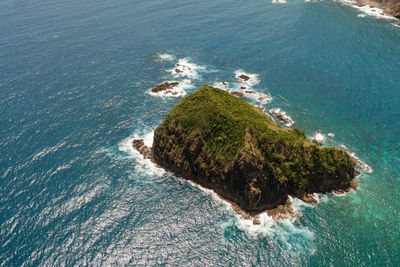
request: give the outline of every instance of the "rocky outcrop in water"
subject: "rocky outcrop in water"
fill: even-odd
[[[163,91],[169,90],[174,88],[175,87],[179,85],[179,82],[164,82],[164,83],[157,85],[153,87],[152,86],[151,92],[156,93]]]
[[[345,190],[349,188],[351,179],[354,175],[354,161],[343,151],[334,147],[323,148],[308,140],[301,131],[282,128],[256,107],[239,99],[224,91],[211,87],[202,87],[195,93],[181,100],[166,117],[155,131],[153,145],[153,156],[156,163],[182,177],[193,181],[204,187],[212,189],[222,197],[250,213],[258,213],[268,209],[282,209],[280,205],[285,205],[289,195],[299,197],[316,192],[330,192],[334,190]]]

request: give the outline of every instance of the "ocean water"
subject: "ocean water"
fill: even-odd
[[[115,1],[3,0],[0,4],[0,266],[103,265],[175,265],[354,266],[400,266],[400,29],[390,21],[371,16],[359,17],[360,10],[338,2],[327,0],[317,3],[292,0],[279,4],[264,0],[241,1],[225,0],[184,1],[156,0]],[[202,85],[225,81],[235,90],[241,85],[234,76],[243,71],[253,75],[247,86],[258,93],[257,97],[249,96],[245,99],[266,109],[281,108],[311,137],[315,130],[336,135],[327,139],[326,145],[345,145],[374,170],[358,179],[360,189],[345,196],[324,195],[319,205],[307,205],[294,198],[295,207],[302,215],[298,220],[275,223],[267,216],[262,217],[262,225],[256,226],[238,216],[212,193],[160,169],[140,157],[129,145],[133,137],[144,137],[151,145],[152,132],[181,97]],[[151,95],[148,90],[161,81],[184,81],[176,97]],[[190,71],[174,76],[173,66],[179,62],[192,65]]]

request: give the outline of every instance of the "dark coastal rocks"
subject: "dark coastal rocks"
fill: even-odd
[[[220,89],[209,87],[202,87],[195,93],[181,100],[172,110],[155,130],[153,144],[153,156],[155,162],[179,176],[197,183],[206,188],[212,189],[219,195],[250,215],[269,210],[274,218],[289,218],[293,210],[285,205],[289,195],[300,198],[307,194],[329,192],[333,190],[345,190],[349,188],[351,178],[354,174],[354,163],[345,152],[337,148],[322,148],[307,139],[301,132],[281,127],[253,105],[245,102]]]
[[[285,112],[284,112],[279,108],[273,108],[275,109],[270,109],[270,113],[280,122],[286,126],[290,127],[291,126],[294,124],[293,120],[288,116],[287,116]]]
[[[159,167],[159,165],[154,161],[153,152],[151,147],[146,146],[143,139],[134,139],[132,142],[132,144],[133,148],[143,155],[143,158],[148,159]]]
[[[232,92],[231,93],[231,94],[240,98],[243,98],[244,94],[242,92],[234,91]]]
[[[241,79],[244,81],[246,81],[250,80],[250,77],[244,74],[242,74],[237,77]]]
[[[253,225],[260,225],[261,224],[260,219],[260,215],[258,214],[254,216],[253,221]]]
[[[400,26],[400,21],[399,21],[395,23],[397,26]]]
[[[375,0],[377,1],[371,0],[358,0],[354,5],[358,7],[368,6],[371,8],[378,8],[383,10],[383,13],[380,15],[385,15],[392,16],[398,18],[400,18],[400,1],[398,0]]]
[[[175,87],[179,85],[179,82],[164,82],[164,83],[154,86],[151,90],[151,92],[156,93],[163,91],[169,90],[174,88]]]
[[[318,203],[318,200],[311,194],[304,193],[304,194],[301,199],[305,202],[308,203],[314,204]]]
[[[350,187],[355,190],[359,189],[358,188],[358,182],[354,180],[351,180],[350,183]]]
[[[295,218],[299,215],[294,211],[291,200],[288,197],[286,201],[284,204],[279,205],[275,208],[268,210],[267,211],[268,216],[272,217],[275,221],[283,219]]]

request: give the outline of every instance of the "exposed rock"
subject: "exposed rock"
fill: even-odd
[[[143,155],[143,158],[148,159],[149,159],[158,167],[160,167],[154,160],[152,148],[147,146],[146,146],[143,139],[134,139],[132,142],[132,144],[133,148]]]
[[[303,197],[302,198],[303,201],[307,203],[311,203],[314,204],[318,203],[318,200],[315,199],[313,195],[304,193]]]
[[[256,93],[253,91],[247,90],[244,92],[251,94]]]
[[[400,21],[396,22],[396,25],[399,26],[400,26]]]
[[[281,109],[279,108],[273,108],[275,109],[270,109],[270,113],[280,122],[285,125],[289,127],[293,125],[294,122],[293,121],[290,117],[287,116],[285,112],[281,111]]]
[[[351,180],[350,183],[350,187],[355,190],[359,189],[358,188],[358,182],[354,180]]]
[[[266,99],[264,96],[260,96],[257,100],[257,101],[262,102]]]
[[[231,94],[241,98],[243,98],[244,94],[242,92],[234,91],[232,92],[231,93]]]
[[[268,210],[267,211],[268,216],[270,216],[276,221],[282,219],[296,218],[300,215],[296,214],[292,206],[292,204],[289,198],[288,197],[284,205],[279,205],[276,208]]]
[[[248,88],[247,87],[243,85],[242,86],[241,84],[240,89],[244,90]]]
[[[192,180],[204,187],[212,189],[221,197],[236,204],[242,210],[252,215],[270,209],[269,213],[276,219],[289,218],[294,211],[285,205],[289,194],[300,198],[306,193],[325,192],[348,189],[354,170],[354,163],[347,153],[337,148],[329,147],[323,148],[316,145],[296,130],[282,128],[256,107],[233,96],[227,92],[213,87],[202,87],[195,93],[183,99],[177,104],[156,129],[154,134],[153,149],[154,160],[161,166],[186,179]]]
[[[177,69],[175,69],[175,72],[178,73],[182,73],[184,71]]]
[[[365,163],[360,160],[351,150],[344,145],[340,145],[340,148],[344,150],[352,159],[356,167],[357,167],[365,172],[370,173],[374,172],[373,171],[371,167]],[[357,173],[359,174],[354,176],[358,176],[360,173],[358,170],[354,173],[357,174]]]
[[[250,80],[250,77],[244,74],[242,74],[237,77],[241,78],[243,81],[247,81]]]
[[[355,163],[356,166],[364,171],[368,173],[372,173],[372,168],[366,164],[356,157],[355,157],[352,155],[350,155],[353,159]]]
[[[260,219],[260,215],[258,214],[254,216],[253,221],[253,225],[260,225],[261,224]]]
[[[142,139],[134,139],[132,143],[133,144],[133,148],[137,150],[145,145],[144,142],[144,140]]]
[[[188,66],[181,64],[177,63],[175,66],[180,68],[184,70],[190,70],[192,69]]]
[[[354,5],[361,7],[368,5],[372,8],[378,8],[383,10],[383,15],[394,16],[392,17],[400,18],[400,1],[398,0],[375,0],[377,1],[369,0],[358,0]]]
[[[155,93],[166,90],[172,89],[180,84],[178,83],[180,82],[165,82],[163,83],[155,86],[150,90]]]
[[[228,82],[223,81],[222,84],[226,86],[230,85],[229,84]]]

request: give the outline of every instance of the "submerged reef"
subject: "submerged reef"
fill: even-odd
[[[171,111],[155,130],[151,160],[179,176],[193,181],[204,187],[212,189],[226,200],[234,203],[249,214],[254,214],[278,207],[286,202],[289,195],[301,198],[308,194],[327,192],[334,190],[348,190],[351,180],[355,176],[354,162],[346,152],[336,147],[323,147],[307,139],[304,133],[297,128],[293,129],[282,128],[267,115],[254,106],[220,89],[206,86],[198,89],[195,93],[182,99]]]

